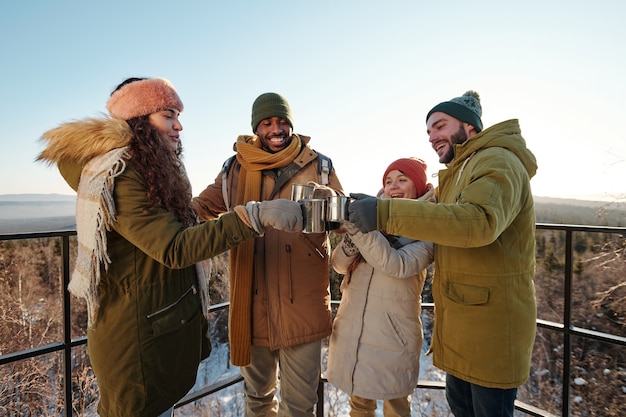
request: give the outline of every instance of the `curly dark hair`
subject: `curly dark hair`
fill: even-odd
[[[141,116],[127,121],[134,133],[129,145],[129,165],[141,175],[146,183],[148,201],[157,206],[163,206],[177,217],[180,222],[187,226],[197,223],[197,218],[192,206],[192,195],[191,186],[185,173],[182,161],[182,147],[180,143],[176,152],[172,152],[165,144],[159,132],[149,121],[149,116]]]
[[[180,143],[176,152],[172,152],[165,144],[159,132],[149,121],[149,115],[128,119],[127,122],[134,133],[129,145],[129,165],[142,176],[146,184],[148,201],[156,206],[162,206],[175,215],[180,222],[186,226],[197,224],[197,217],[192,206],[192,197],[191,186],[187,178],[182,161],[182,147]],[[147,79],[143,77],[132,77],[126,79],[113,90],[112,95],[121,88],[130,83]]]

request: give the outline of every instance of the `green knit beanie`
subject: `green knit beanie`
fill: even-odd
[[[258,125],[262,120],[273,117],[280,117],[286,119],[292,128],[293,130],[293,118],[289,104],[285,98],[279,94],[275,93],[263,93],[254,102],[252,107],[251,124],[253,133],[255,132]]]
[[[475,91],[469,90],[460,97],[457,97],[445,102],[440,103],[433,107],[426,116],[426,121],[433,112],[442,112],[451,116],[461,121],[474,126],[477,133],[482,131],[483,127],[481,119],[482,111],[479,94]]]

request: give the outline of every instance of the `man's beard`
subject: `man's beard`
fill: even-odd
[[[462,144],[467,141],[468,137],[462,125],[458,128],[460,129],[450,137],[450,143],[451,145],[448,150],[447,153],[440,158],[440,162],[446,164],[450,163],[454,157],[454,146],[452,145],[458,144]]]

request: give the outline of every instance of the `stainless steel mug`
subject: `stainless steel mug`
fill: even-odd
[[[302,208],[303,216],[304,233],[318,233],[325,232],[325,223],[326,199],[301,199],[300,202]]]
[[[302,184],[292,184],[291,195],[291,201],[299,201],[305,199],[312,199],[315,189],[314,185]]]
[[[348,208],[351,198],[347,196],[331,196],[327,198],[326,217],[326,221],[331,222],[340,222],[349,219]]]

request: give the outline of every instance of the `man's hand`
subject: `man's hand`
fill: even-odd
[[[353,223],[361,232],[366,233],[377,229],[377,198],[364,194],[351,194],[350,195],[354,200],[348,205],[349,221]]]

